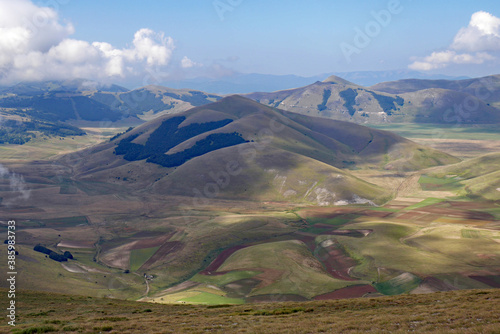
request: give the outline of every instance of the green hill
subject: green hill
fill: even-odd
[[[147,189],[156,193],[194,196],[193,191],[211,194],[209,197],[300,202],[327,205],[337,203],[382,203],[390,198],[390,192],[353,176],[345,169],[374,168],[406,171],[456,162],[455,158],[443,153],[417,144],[391,133],[341,121],[325,120],[289,113],[265,106],[240,96],[232,96],[215,103],[195,108],[183,113],[161,117],[140,126],[108,142],[81,153],[88,158],[75,160],[77,173],[81,179],[118,184],[135,189]],[[65,156],[65,160],[72,161],[72,156]]]
[[[431,179],[422,179],[420,183],[428,187],[434,185],[443,189],[447,189],[457,191],[457,194],[466,196],[475,199],[500,200],[500,171],[498,166],[500,165],[500,153],[493,153],[452,165],[439,168],[427,174]]]

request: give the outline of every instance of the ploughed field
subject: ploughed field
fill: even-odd
[[[386,206],[374,208],[358,207],[330,208],[310,207],[294,211],[306,223],[299,229],[289,234],[258,242],[230,247],[222,251],[205,269],[193,277],[179,289],[172,288],[144,300],[162,303],[238,303],[262,301],[285,301],[318,300],[446,291],[461,289],[500,288],[500,222],[498,215],[499,202],[461,202],[430,198],[419,202],[393,201]]]
[[[138,217],[127,223],[114,215],[113,221],[105,225],[88,216],[77,216],[54,219],[17,219],[18,279],[19,288],[103,297],[133,299],[161,303],[218,305],[264,302],[304,301],[423,293],[464,289],[488,289],[500,287],[500,203],[493,201],[464,201],[430,198],[394,200],[381,207],[364,206],[284,208],[273,207],[273,212],[261,207],[234,208],[232,212],[223,212],[224,202],[203,211],[196,211],[159,219],[149,218],[154,224],[140,225],[144,218]],[[75,259],[59,263],[32,249],[39,242],[59,252],[70,251]],[[26,216],[37,217],[24,208]],[[152,201],[150,210],[156,206]]]

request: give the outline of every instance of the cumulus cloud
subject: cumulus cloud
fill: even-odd
[[[74,29],[71,23],[62,23],[56,11],[50,8],[36,6],[30,0],[0,0],[0,83],[5,84],[21,81],[32,81],[81,77],[96,79],[115,78],[123,78],[151,73],[153,68],[159,73],[158,68],[169,65],[175,47],[173,39],[149,29],[140,29],[135,34],[130,48],[116,48],[109,43],[96,41],[92,43],[86,41],[71,39]]]
[[[450,50],[439,52],[434,52],[429,56],[426,57],[421,60],[416,61],[410,65],[410,69],[416,70],[427,71],[431,70],[445,67],[451,64],[481,64],[486,61],[495,59],[494,57],[487,53],[482,52],[473,54],[463,53],[458,53],[454,51]]]
[[[471,52],[492,51],[500,50],[500,19],[484,11],[480,11],[473,14],[470,22],[468,26],[461,29],[460,30],[455,37],[451,48],[457,50],[462,50]]]
[[[181,61],[181,67],[187,69],[187,68],[191,68],[196,66],[200,66],[201,65],[193,61],[186,56],[185,55]]]
[[[496,55],[500,50],[500,19],[487,12],[480,11],[473,14],[467,27],[461,28],[454,38],[453,42],[448,49],[444,51],[434,52],[430,55],[421,59],[415,59],[413,63],[409,65],[409,69],[425,71],[446,67],[452,64],[480,64],[497,59]]]

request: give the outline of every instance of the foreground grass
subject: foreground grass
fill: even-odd
[[[232,306],[225,305],[211,306],[179,305],[167,305],[63,295],[28,291],[20,291],[16,294],[17,316],[17,326],[13,328],[7,325],[5,319],[0,325],[0,333],[37,333],[44,332],[67,333],[97,333],[101,332],[120,333],[203,333],[207,332],[224,333],[305,333],[334,332],[350,333],[371,332],[390,332],[399,333],[411,331],[421,332],[496,333],[500,332],[500,320],[497,313],[500,308],[500,289],[443,292],[431,294],[344,300],[295,303],[252,304]],[[3,288],[0,293],[6,295],[7,291]]]

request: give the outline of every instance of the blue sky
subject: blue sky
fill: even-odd
[[[39,10],[49,6],[53,14],[43,21],[36,33],[43,36],[56,35],[50,43],[38,49],[3,48],[0,41],[0,70],[2,66],[2,52],[24,52],[22,66],[40,61],[45,72],[39,78],[49,78],[51,69],[56,72],[74,65],[68,75],[92,74],[106,76],[116,81],[139,73],[141,65],[155,68],[156,72],[169,77],[205,75],[220,76],[233,71],[247,73],[311,75],[332,72],[371,70],[413,69],[442,74],[477,76],[500,73],[499,50],[494,44],[500,41],[500,3],[496,0],[469,1],[387,0],[334,1],[322,0],[295,1],[259,0],[146,0],[140,1],[118,0],[43,0],[39,1],[17,0],[29,7],[10,14],[33,20]],[[26,79],[39,69],[33,67],[30,74],[23,73],[20,66],[17,72],[4,74],[4,80]],[[484,34],[471,25],[473,14],[479,12],[475,22],[486,20],[488,24]],[[457,42],[457,33],[466,28],[461,44]],[[356,44],[356,37],[360,31],[367,36]],[[25,21],[20,19],[6,28],[13,28]],[[380,13],[385,21],[377,21],[373,13]],[[147,48],[154,47],[151,58],[146,56]],[[32,51],[42,52],[43,59],[39,60]],[[0,0],[6,6],[11,7],[11,0]],[[473,43],[472,39],[481,39],[484,43]],[[88,56],[88,65],[83,56]]]

